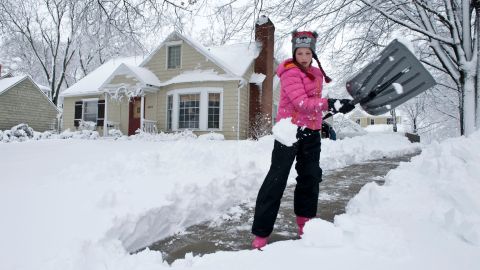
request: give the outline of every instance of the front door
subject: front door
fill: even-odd
[[[136,130],[140,128],[141,108],[141,99],[140,97],[136,97],[132,99],[131,99],[129,103],[129,118],[128,135],[134,135]]]

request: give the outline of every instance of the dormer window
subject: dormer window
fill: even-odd
[[[175,69],[180,68],[181,64],[181,45],[172,45],[167,47],[167,69]]]

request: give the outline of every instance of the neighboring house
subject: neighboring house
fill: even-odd
[[[211,132],[221,133],[228,139],[244,139],[254,136],[260,120],[270,129],[278,106],[279,92],[279,79],[274,79],[276,63],[273,57],[274,39],[274,25],[267,19],[256,25],[256,42],[220,46],[207,48],[179,32],[172,32],[146,59],[132,58],[115,59],[106,63],[60,94],[63,101],[63,129],[77,129],[82,121],[94,122],[99,133],[108,136],[108,130],[113,128],[121,130],[125,134],[132,135],[139,129],[149,132],[172,132],[190,129],[198,135]]]
[[[52,96],[52,92],[51,88],[37,83],[37,85],[44,94],[45,94],[51,101],[53,97]]]
[[[356,108],[355,110],[351,112],[348,116],[351,120],[355,122],[364,128],[368,126],[373,125],[384,124],[393,125],[393,118],[390,112],[380,115],[377,116],[371,115],[362,110],[363,109]],[[397,112],[397,117],[396,115],[397,123],[397,124],[401,124],[402,118],[402,116]]]
[[[21,123],[26,123],[36,131],[42,132],[48,130],[52,130],[56,128],[58,109],[52,102],[33,81],[29,76],[17,76],[5,75],[0,78],[0,130],[5,130]]]

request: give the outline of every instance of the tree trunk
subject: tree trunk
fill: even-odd
[[[476,96],[475,105],[475,122],[476,126],[475,128],[476,130],[480,129],[480,89],[479,91],[480,85],[480,62],[478,58],[479,56],[480,58],[480,0],[474,0],[473,3],[475,10],[475,33],[474,35],[476,38],[475,44],[476,42],[475,52],[476,56],[475,59],[477,59],[476,72],[476,77],[475,98]]]
[[[463,120],[463,135],[467,136],[471,134],[475,131],[475,103],[476,98],[475,93],[475,87],[476,77],[473,73],[468,73],[468,70],[463,70],[462,72],[463,74],[461,83],[463,100],[462,99],[463,104],[462,108]]]

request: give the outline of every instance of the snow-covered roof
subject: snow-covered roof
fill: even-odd
[[[0,79],[0,95],[2,94],[12,87],[24,80],[24,79],[29,76],[24,75],[22,76],[17,76]]]
[[[44,92],[51,92],[51,88],[37,83],[35,84]]]
[[[391,117],[390,111],[383,114],[379,115],[373,115],[369,114],[362,109],[360,108],[356,108],[350,113],[349,114],[350,117],[367,117],[371,118],[378,117]],[[402,116],[404,115],[401,109],[396,108],[396,116]]]
[[[180,74],[165,82],[161,83],[161,87],[162,86],[168,85],[176,83],[194,82],[209,81],[225,81],[238,80],[242,80],[242,77],[234,76],[226,74],[220,74],[212,69],[206,70],[194,70],[186,71]]]
[[[250,65],[260,52],[260,46],[256,43],[243,43],[213,47],[208,48],[196,41],[176,31],[173,31],[139,66],[143,66],[162,48],[165,43],[170,41],[175,35],[183,40],[193,48],[195,49],[221,68],[228,74],[238,76],[243,76]]]
[[[57,107],[44,92],[40,89],[39,85],[32,80],[28,75],[20,75],[22,76],[17,76],[0,79],[0,95],[1,95],[12,87],[13,87],[26,79],[30,80],[36,87],[35,87],[39,92],[43,94],[50,104],[58,111],[60,110]]]
[[[101,87],[107,80],[117,67],[123,63],[131,65],[138,65],[143,59],[143,57],[135,56],[133,57],[128,57],[116,58],[108,61],[93,71],[76,83],[70,87],[61,92],[60,95],[62,97],[98,94]]]
[[[161,83],[157,76],[147,68],[141,67],[134,65],[129,64],[121,63],[112,73],[104,83],[100,87],[100,89],[108,85],[111,79],[117,75],[121,75],[132,76],[137,79],[142,86],[157,86],[157,87],[161,85]]]
[[[259,43],[237,43],[239,44],[226,45],[214,47],[208,47],[207,50],[216,57],[225,63],[229,68],[235,75],[239,76],[243,76],[252,63],[258,56],[260,52],[261,48]]]

